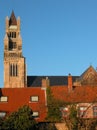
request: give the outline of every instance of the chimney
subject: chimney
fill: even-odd
[[[68,91],[71,92],[73,88],[72,85],[73,87],[72,78],[71,74],[70,73],[68,76]]]
[[[42,88],[47,88],[50,84],[48,77],[44,78],[42,80]]]

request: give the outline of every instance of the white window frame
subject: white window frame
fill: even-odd
[[[0,98],[0,102],[8,102],[8,97],[6,96],[1,96]]]
[[[79,107],[80,111],[84,111],[88,108],[85,106],[81,106]]]
[[[39,117],[39,112],[37,111],[33,111],[33,112],[32,116],[36,118]]]
[[[68,107],[61,107],[60,109],[62,118],[64,118],[68,116],[69,112],[69,111]]]
[[[30,99],[31,102],[38,102],[39,100],[39,96],[31,96]]]
[[[97,106],[93,106],[93,117],[97,117]],[[96,108],[96,109],[95,110],[95,108]]]
[[[87,106],[79,106],[79,116],[81,117],[85,117],[85,113],[87,109]]]
[[[2,111],[0,111],[0,118],[4,118],[6,116],[6,112]]]

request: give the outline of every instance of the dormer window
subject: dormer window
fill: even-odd
[[[0,102],[8,102],[8,97],[6,96],[1,96],[0,98]]]
[[[0,111],[0,118],[4,118],[6,116],[6,112]]]
[[[30,99],[31,102],[38,102],[39,101],[39,97],[37,96],[31,96]]]

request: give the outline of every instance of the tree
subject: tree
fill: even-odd
[[[30,130],[35,129],[33,130],[37,129],[35,128],[36,122],[33,118],[32,113],[33,115],[32,109],[27,106],[22,106],[24,107],[19,108],[17,112],[13,112],[12,114],[7,117],[6,118],[4,121],[4,123],[2,127],[4,128],[2,129],[13,130],[28,130],[32,129]]]
[[[38,130],[57,130],[57,129],[54,123],[39,123],[38,126]]]
[[[67,127],[68,127],[69,130],[78,130],[79,128],[78,129],[79,123],[80,122],[77,114],[78,113],[77,109],[76,104],[69,104],[68,108],[69,106],[69,112],[68,117],[67,117],[64,119]]]
[[[85,113],[86,113],[88,109],[84,112],[82,116],[80,117],[78,113],[79,113],[79,110],[77,104],[68,104],[69,110],[69,112],[68,117],[64,118],[65,123],[68,128],[68,130],[96,130],[97,128],[97,118],[83,118]]]
[[[2,128],[3,124],[3,120],[4,119],[0,118],[0,130]]]
[[[58,100],[54,99],[53,95],[51,91],[51,89],[49,86],[47,89],[47,104],[48,110],[46,120],[49,122],[59,122],[61,120],[60,107],[60,102]]]

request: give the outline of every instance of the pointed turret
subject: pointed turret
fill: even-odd
[[[14,16],[14,11],[12,11],[12,13],[10,17],[9,23],[9,27],[11,25],[17,25],[17,21],[15,15]]]

